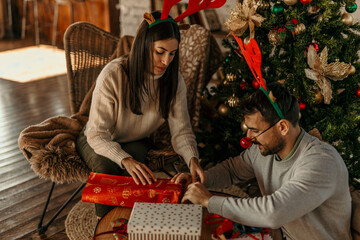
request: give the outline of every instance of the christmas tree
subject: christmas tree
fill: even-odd
[[[274,81],[278,81],[285,85],[298,99],[301,112],[300,125],[307,132],[311,131],[317,133],[319,138],[335,147],[343,158],[348,168],[351,184],[360,187],[360,117],[359,113],[360,105],[360,97],[359,72],[360,23],[354,23],[352,14],[358,9],[355,0],[284,0],[280,1],[250,0],[243,0],[231,11],[229,19],[225,22],[225,26],[245,43],[252,37],[258,42],[262,53],[262,75],[267,84]],[[202,164],[205,168],[229,157],[237,155],[244,150],[239,143],[241,138],[246,135],[246,127],[237,108],[241,99],[248,97],[259,86],[240,51],[239,47],[234,38],[230,37],[222,42],[228,51],[224,62],[220,70],[221,82],[219,86],[208,91],[203,98],[203,113],[201,117],[201,131],[197,132],[197,137]]]

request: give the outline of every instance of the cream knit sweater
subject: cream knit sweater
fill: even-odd
[[[153,99],[145,95],[141,101],[142,107],[142,115],[137,115],[131,112],[130,108],[125,108],[122,102],[122,83],[125,73],[121,65],[126,63],[127,58],[121,57],[110,62],[102,71],[98,77],[94,91],[89,115],[89,119],[86,126],[85,135],[89,144],[97,154],[107,157],[123,168],[121,164],[122,159],[126,158],[131,156],[121,148],[121,143],[135,141],[147,137],[161,126],[165,121],[160,114]],[[169,114],[168,121],[172,138],[171,142],[175,152],[182,156],[188,165],[192,157],[198,158],[197,143],[191,125],[187,107],[186,86],[183,78],[179,72],[179,81],[176,99],[174,106]],[[160,76],[155,76],[155,84],[151,83],[152,92],[156,85],[156,81]]]

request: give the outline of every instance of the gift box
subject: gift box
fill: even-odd
[[[141,203],[137,202],[135,204],[130,217],[127,228],[129,240],[152,240],[154,239],[171,240],[175,239],[180,240],[200,240],[202,221],[202,205],[186,204]]]
[[[116,206],[133,207],[135,202],[167,203],[179,203],[182,195],[182,185],[171,183],[170,179],[158,179],[155,183],[144,185],[141,184],[137,185],[132,177],[118,176],[91,172],[82,194],[82,201],[87,202]]]

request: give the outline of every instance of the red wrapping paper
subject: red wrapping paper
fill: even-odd
[[[137,185],[132,177],[118,176],[92,172],[84,188],[82,195],[82,201],[87,202],[116,206],[133,207],[135,202],[167,203],[179,203],[182,195],[182,185],[171,183],[169,179],[159,179],[155,183],[144,185],[141,184]]]

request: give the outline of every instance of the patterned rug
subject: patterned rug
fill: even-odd
[[[0,78],[13,81],[22,82],[27,82],[64,74],[66,74],[66,68],[65,53],[64,51],[52,46],[42,45],[37,45],[18,49],[0,52]]]

